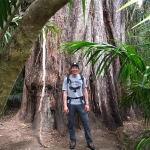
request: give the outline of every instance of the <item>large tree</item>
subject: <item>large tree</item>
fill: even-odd
[[[119,92],[120,85],[116,85],[116,80],[119,70],[121,62],[119,58],[115,59],[107,73],[106,77],[102,80],[103,72],[100,77],[95,80],[94,79],[98,65],[92,67],[91,65],[85,66],[86,62],[86,59],[82,59],[84,55],[81,55],[75,58],[74,56],[68,56],[64,53],[59,53],[55,44],[60,44],[64,42],[71,41],[87,41],[100,43],[105,42],[110,43],[117,46],[117,43],[111,41],[108,39],[115,39],[120,41],[125,42],[125,17],[123,12],[115,13],[123,4],[123,0],[105,0],[101,1],[99,0],[95,0],[95,5],[93,5],[93,0],[86,0],[85,13],[85,25],[84,22],[82,7],[82,1],[74,0],[72,4],[72,8],[69,20],[68,22],[69,12],[69,4],[64,7],[57,12],[52,18],[57,25],[62,31],[63,33],[62,37],[58,39],[56,43],[53,43],[51,34],[49,31],[47,38],[46,63],[46,86],[45,95],[43,101],[42,113],[44,117],[44,129],[48,129],[50,125],[50,121],[51,115],[50,109],[52,102],[56,102],[55,107],[55,127],[58,131],[62,131],[66,129],[66,116],[63,111],[62,90],[62,84],[65,77],[69,72],[70,63],[75,61],[79,62],[80,68],[80,73],[86,77],[87,81],[89,95],[90,107],[91,111],[89,115],[91,121],[91,125],[97,122],[105,124],[109,129],[115,130],[117,127],[122,125],[122,116],[118,108],[118,100],[120,96],[120,90]],[[38,40],[35,45],[31,56],[26,65],[26,69],[24,89],[22,104],[21,108],[18,114],[19,117],[23,119],[27,122],[32,122],[34,128],[38,129],[39,127],[40,117],[38,113],[39,102],[42,90],[42,55],[42,51],[40,51],[40,44]],[[99,64],[101,61],[99,59]],[[77,122],[78,124],[78,117]]]
[[[49,19],[50,18],[61,8],[70,1],[68,0],[50,0],[52,1],[46,0],[43,1],[39,0],[35,0],[30,6],[25,13],[23,18],[21,22],[17,28],[14,35],[12,37],[1,53],[0,56],[0,115],[5,105],[10,92],[17,77],[19,73],[32,53],[33,47],[38,36],[43,27]]]

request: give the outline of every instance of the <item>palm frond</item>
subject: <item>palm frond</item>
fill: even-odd
[[[128,2],[117,11],[118,12],[122,10],[123,9],[124,9],[129,6],[135,3],[136,2],[138,2],[138,0],[132,0]]]
[[[143,59],[136,54],[136,51],[134,47],[130,46],[127,45],[115,40],[116,42],[120,43],[120,44],[124,49],[116,47],[112,45],[104,43],[102,44],[101,45],[93,42],[80,41],[70,42],[64,43],[60,45],[62,51],[69,53],[67,54],[75,53],[79,51],[81,51],[77,54],[79,54],[83,53],[84,54],[83,58],[84,57],[88,58],[86,65],[90,62],[93,66],[94,65],[99,61],[99,59],[103,57],[102,61],[99,64],[98,68],[96,72],[96,75],[101,75],[101,74],[104,70],[104,76],[106,75],[106,71],[107,72],[110,65],[114,58],[118,56],[121,57],[123,64],[120,70],[118,78],[119,76],[120,80],[123,76],[124,80],[122,81],[127,82],[129,79],[129,77],[132,81],[135,80],[135,76],[133,75],[135,72],[136,71],[137,76],[144,76],[146,72],[146,65]],[[145,76],[147,77],[144,79],[148,80],[149,76]]]
[[[59,49],[70,54],[72,53],[76,55],[84,53],[83,54],[83,58],[85,57],[87,60],[86,66],[90,62],[94,67],[97,62],[98,66],[96,72],[96,76],[101,76],[103,71],[103,76],[102,80],[105,77],[108,70],[110,66],[114,59],[118,56],[122,59],[122,65],[119,72],[118,79],[119,83],[121,80],[126,86],[123,87],[123,91],[125,91],[124,96],[121,101],[121,107],[128,108],[129,108],[135,103],[140,107],[142,108],[144,112],[143,114],[146,123],[149,120],[150,116],[150,85],[150,67],[146,66],[145,62],[141,57],[137,55],[135,48],[127,45],[115,40],[115,41],[119,43],[123,48],[119,47],[119,48],[109,44],[103,43],[104,44],[99,44],[90,42],[82,41],[69,42],[61,44]]]
[[[143,23],[149,20],[150,20],[150,16],[147,16],[146,18],[131,28],[132,29],[133,29]]]
[[[55,46],[57,46],[55,41],[56,39],[55,40],[56,36],[58,39],[62,34],[62,30],[57,27],[55,23],[51,23],[49,20],[48,22],[44,27],[45,35],[47,38],[48,29],[51,33],[53,42],[54,42]],[[42,42],[42,38],[43,40],[42,35],[43,37],[42,31],[40,35],[41,37],[41,44]]]

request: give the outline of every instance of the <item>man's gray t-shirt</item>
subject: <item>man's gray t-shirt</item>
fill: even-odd
[[[82,97],[83,95],[83,88],[86,88],[87,87],[86,82],[85,76],[84,78],[83,76],[84,80],[82,81],[80,74],[79,76],[79,73],[77,77],[72,77],[72,75],[69,75],[69,80],[70,78],[68,85],[67,82],[67,77],[64,79],[63,86],[62,90],[64,91],[65,89],[67,92],[68,97],[76,98],[78,97]],[[81,103],[80,99],[71,99],[71,104],[76,105],[82,104]],[[68,102],[69,104],[69,99]],[[84,104],[84,101],[83,102]]]

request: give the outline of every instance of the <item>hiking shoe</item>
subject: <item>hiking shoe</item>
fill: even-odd
[[[96,149],[95,148],[93,144],[94,143],[87,143],[89,149],[90,148],[92,150]]]
[[[70,149],[74,149],[76,145],[76,142],[71,142],[70,147]]]

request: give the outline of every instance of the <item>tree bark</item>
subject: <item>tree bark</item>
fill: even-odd
[[[87,80],[88,90],[89,94],[90,110],[89,116],[91,127],[95,122],[98,128],[100,125],[104,125],[111,130],[116,130],[117,126],[122,126],[122,120],[120,112],[118,106],[118,99],[120,96],[120,90],[119,92],[120,85],[116,84],[116,80],[121,63],[119,58],[116,59],[111,66],[105,78],[102,81],[103,73],[95,81],[94,77],[98,66],[98,63],[93,67],[90,65],[85,66],[87,61],[82,55],[74,57],[73,53],[70,57],[64,53],[59,53],[58,49],[53,42],[49,31],[47,38],[47,47],[46,70],[47,74],[45,98],[43,104],[43,109],[45,109],[45,113],[49,115],[49,106],[51,100],[56,101],[55,108],[55,120],[54,124],[56,129],[61,132],[67,128],[67,121],[66,116],[63,111],[62,88],[63,80],[69,73],[70,64],[73,62],[78,62],[80,67],[80,74],[84,75]],[[69,12],[69,5],[67,5],[58,11],[52,18],[57,25],[62,31],[63,35],[55,41],[57,45],[63,42],[72,41],[88,41],[100,43],[105,42],[117,45],[115,42],[111,43],[110,39],[115,39],[120,41],[125,42],[125,17],[123,12],[115,13],[123,4],[123,0],[105,0],[101,1],[99,0],[95,0],[95,9],[93,5],[93,0],[86,0],[85,21],[85,26],[84,22],[82,6],[82,1],[74,0],[72,4],[72,8],[69,20],[68,22]],[[30,99],[37,103],[33,105],[39,105],[39,99],[34,96],[34,100],[29,96],[34,86],[37,95],[41,95],[41,79],[40,74],[42,74],[42,69],[40,69],[40,63],[42,58],[42,54],[40,57],[36,55],[35,58],[32,56],[27,65],[26,70],[25,84],[26,84],[24,91],[28,91],[23,93],[24,97],[22,103],[26,106],[22,106],[18,115],[22,115],[24,120],[28,122],[33,122],[33,127],[38,129],[38,123],[39,123],[37,111],[37,106],[31,116],[26,115],[28,109],[30,105],[26,103]],[[49,124],[50,116],[47,115],[44,124]],[[77,128],[80,125],[78,117],[77,116],[76,122]],[[38,64],[36,67],[32,60],[37,60]],[[37,51],[36,46],[32,54],[33,56],[35,51]],[[102,58],[97,62],[100,63]],[[30,98],[26,99],[27,95]],[[36,69],[36,72],[32,71]],[[46,102],[49,105],[45,105]],[[29,76],[29,81],[27,80]],[[31,70],[31,73],[28,71]]]
[[[61,8],[70,1],[68,0],[39,0],[35,0],[30,6],[25,13],[23,18],[21,22],[17,28],[14,35],[12,37],[0,55],[0,107],[0,115],[6,103],[8,96],[17,77],[19,73],[29,58],[32,52],[33,48],[33,46],[41,30],[45,24],[49,19],[51,17]]]

